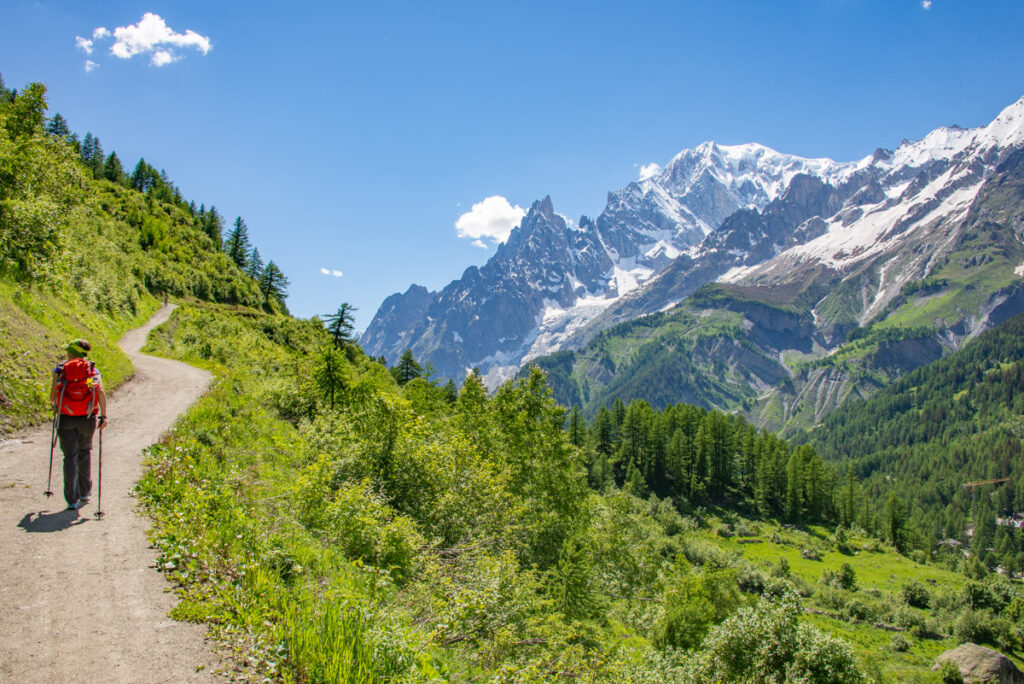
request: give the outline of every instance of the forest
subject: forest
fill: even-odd
[[[908,374],[870,398],[842,407],[825,418],[821,426],[800,436],[800,440],[814,446],[829,461],[861,478],[868,497],[878,500],[893,492],[906,499],[908,530],[906,546],[932,553],[941,545],[966,547],[989,570],[1003,569],[1013,574],[1024,570],[1024,534],[1019,523],[1024,504],[1024,316],[1017,316],[986,332],[946,358]],[[965,486],[970,483],[1005,479],[985,485]]]

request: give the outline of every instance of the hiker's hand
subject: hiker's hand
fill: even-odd
[[[104,429],[108,422],[108,418],[105,416],[100,416],[99,418],[98,427],[101,431]]]

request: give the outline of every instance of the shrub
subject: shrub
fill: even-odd
[[[909,641],[900,633],[895,633],[891,638],[890,643],[890,647],[893,651],[900,652],[904,652],[908,650],[910,646]]]
[[[913,580],[903,585],[901,592],[901,598],[908,605],[919,608],[928,608],[930,604],[931,598],[930,593],[921,581]]]
[[[849,591],[857,591],[857,583],[855,571],[849,563],[843,563],[840,567],[838,574],[838,581],[840,587]]]
[[[943,684],[964,684],[964,680],[958,667],[953,663],[949,661],[944,661],[939,670],[939,676]]]
[[[863,675],[848,644],[809,625],[799,625],[800,606],[794,594],[787,594],[778,599],[763,598],[756,607],[743,609],[711,630],[700,651],[684,664],[684,675],[680,680],[694,683],[759,681],[818,682],[862,682]]]
[[[994,641],[994,637],[991,614],[986,611],[976,610],[966,607],[955,623],[953,629],[954,636],[961,642],[972,642],[977,643]]]

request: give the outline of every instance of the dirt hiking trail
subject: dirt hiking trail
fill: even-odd
[[[119,343],[135,365],[136,375],[108,398],[109,423],[103,438],[103,518],[97,521],[98,430],[94,440],[92,459],[93,498],[80,511],[67,511],[63,497],[62,456],[58,446],[54,454],[52,498],[44,498],[51,432],[49,423],[0,443],[0,682],[129,682],[152,683],[224,681],[215,672],[222,664],[204,640],[205,627],[177,622],[166,616],[176,601],[164,577],[152,569],[157,553],[149,547],[145,534],[150,522],[138,514],[131,491],[142,472],[140,450],[158,440],[184,410],[199,398],[210,382],[210,374],[185,364],[140,354],[148,332],[168,318],[174,306],[165,306],[144,326],[125,335]]]

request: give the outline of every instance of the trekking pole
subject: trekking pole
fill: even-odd
[[[94,515],[98,519],[102,519],[104,515],[102,508],[102,436],[103,432],[101,428],[99,432],[98,465],[98,486],[97,509]]]
[[[52,497],[53,493],[51,488],[52,480],[52,469],[53,455],[57,437],[56,434],[56,428],[59,414],[55,407],[52,421],[51,440],[51,445],[49,462],[48,479],[46,491],[44,493],[47,498]]]
[[[57,441],[57,427],[59,423],[64,392],[64,388],[62,387],[58,403],[54,408],[54,414],[52,423],[50,456],[47,488],[44,493],[47,498],[53,497],[52,486],[52,466],[54,449]]]

